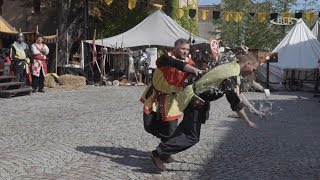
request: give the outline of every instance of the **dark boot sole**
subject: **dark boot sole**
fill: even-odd
[[[163,164],[164,167],[160,167],[157,163],[154,156],[153,155],[151,151],[150,156],[154,164],[160,172],[162,171],[166,171],[166,170],[165,166]]]

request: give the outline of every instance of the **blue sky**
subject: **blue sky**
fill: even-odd
[[[222,1],[220,0],[199,0],[199,4],[202,5],[212,5],[214,2],[214,4],[218,4]]]

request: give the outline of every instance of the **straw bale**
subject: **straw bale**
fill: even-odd
[[[59,77],[59,81],[60,85],[62,85],[66,87],[73,88],[81,88],[86,86],[86,81],[85,77],[81,76],[77,76],[68,74],[64,75],[63,75]]]
[[[53,88],[57,87],[58,84],[56,83],[54,77],[50,75],[47,75],[45,78],[44,85],[46,86],[44,87]]]

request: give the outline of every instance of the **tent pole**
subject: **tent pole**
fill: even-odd
[[[69,36],[68,38],[69,35],[67,30],[67,34],[66,41],[67,45],[66,50],[67,54],[66,58],[68,58],[66,60],[68,66],[69,64],[69,53],[68,46],[69,38],[68,40]]]
[[[58,56],[58,28],[56,31],[57,38],[56,43],[56,53],[55,66],[55,72],[57,75],[57,66],[58,62],[57,64]]]
[[[84,69],[84,43],[82,39],[81,41],[81,64],[83,71]]]
[[[267,84],[266,85],[267,89],[269,89],[269,61],[267,61],[267,78],[266,76],[267,80]]]

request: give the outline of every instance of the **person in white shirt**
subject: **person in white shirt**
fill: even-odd
[[[43,37],[41,34],[37,34],[37,36],[36,43],[32,44],[31,47],[32,52],[33,56],[32,71],[32,83],[33,91],[31,92],[35,93],[38,89],[38,92],[43,92],[44,94],[44,77],[46,76],[47,72],[47,56],[49,52],[49,48],[43,42]]]

